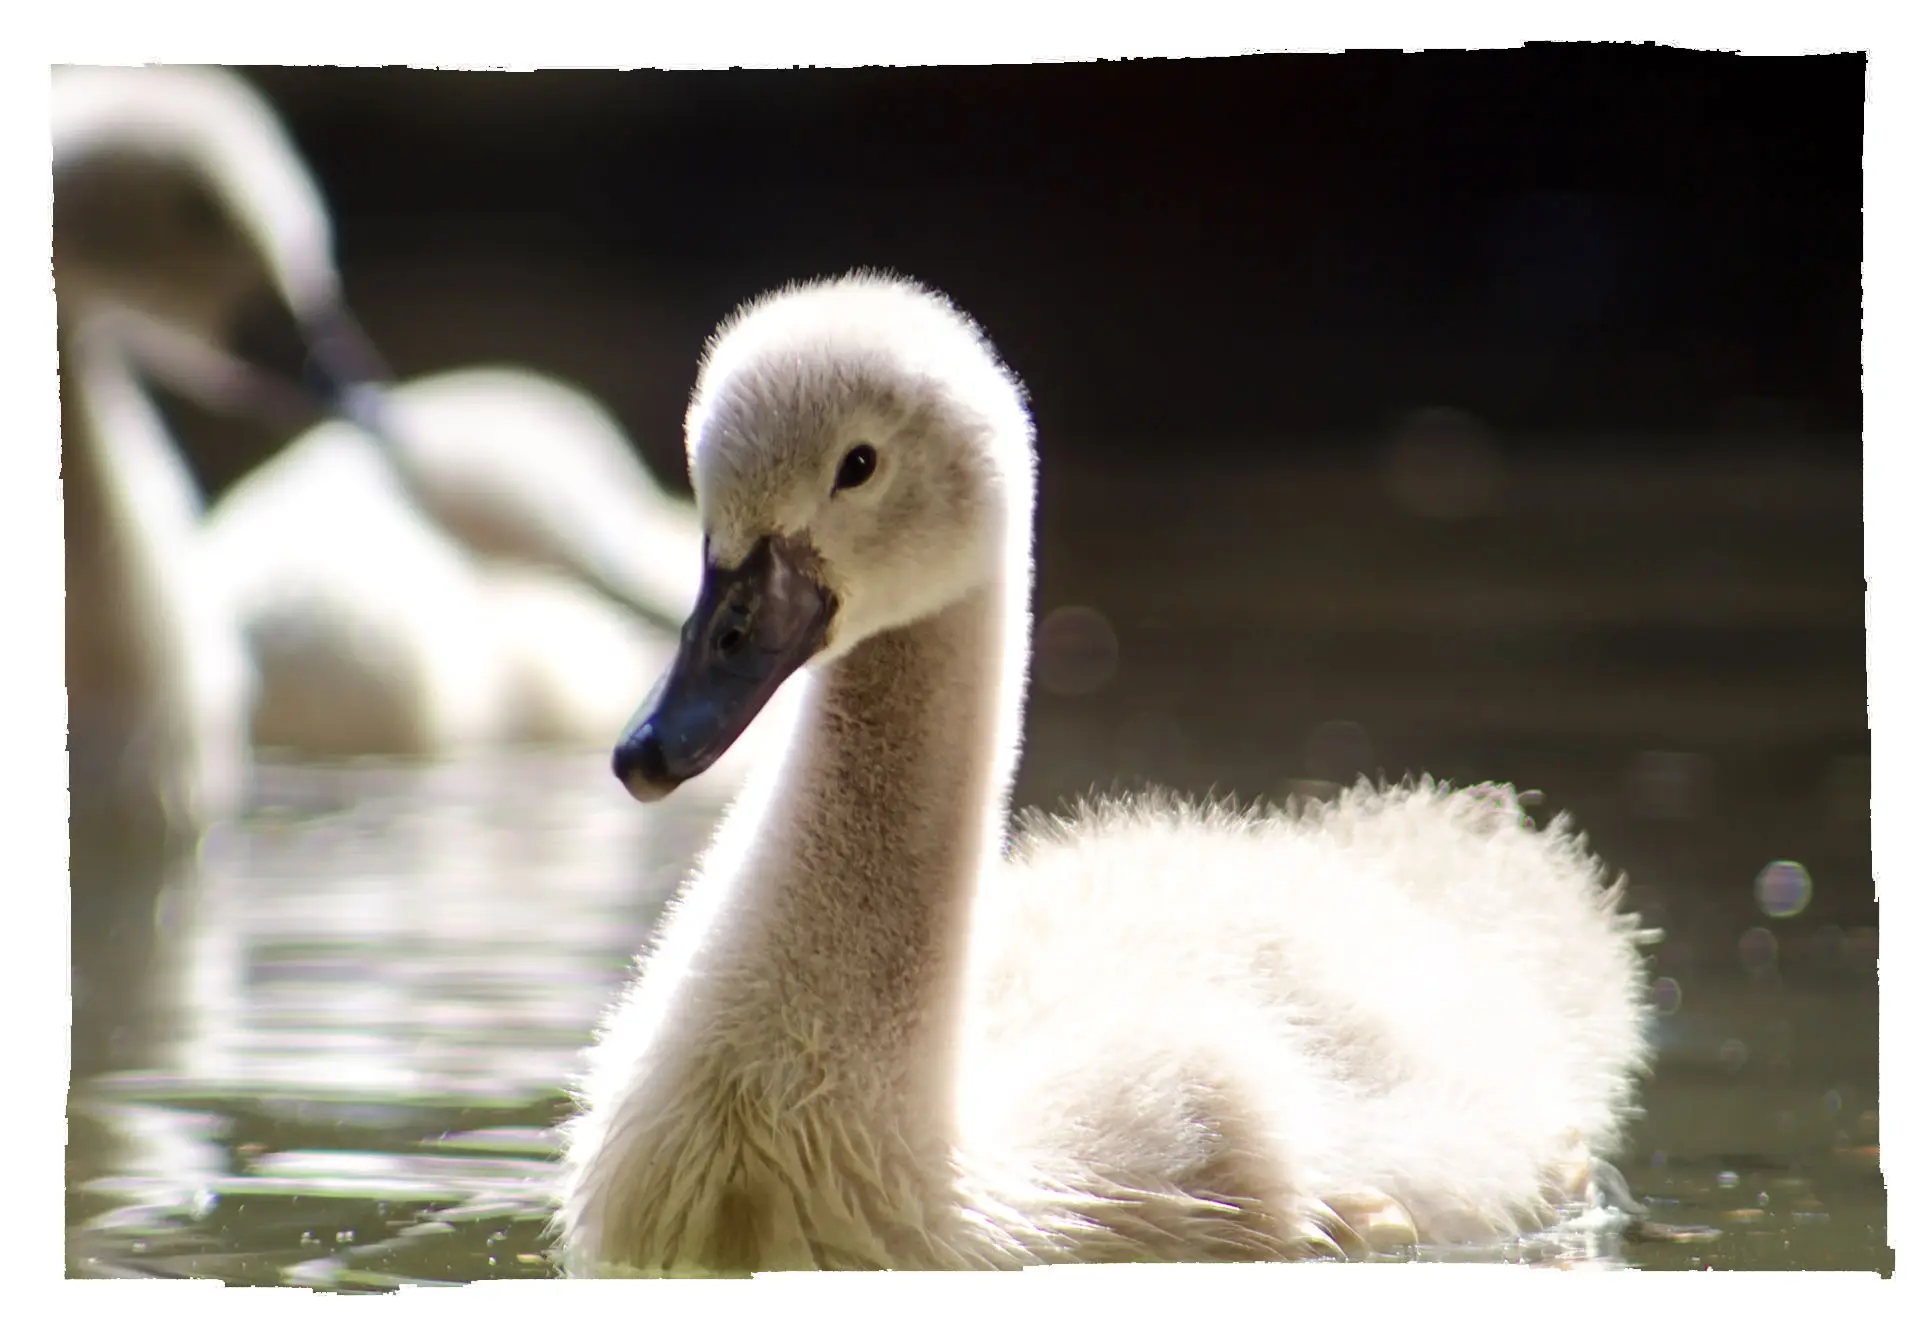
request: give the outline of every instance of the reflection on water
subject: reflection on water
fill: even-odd
[[[107,933],[151,937],[144,975],[95,976],[97,986],[131,994],[108,1067],[87,1068],[75,1087],[68,1166],[71,1275],[212,1276],[231,1282],[353,1287],[552,1275],[545,1227],[564,1082],[595,1019],[711,821],[709,807],[634,805],[591,756],[500,759],[437,769],[267,770],[255,809],[152,897],[89,904],[145,913]],[[1780,971],[1699,970],[1662,988],[1662,1060],[1627,1176],[1662,1226],[1713,1226],[1705,1241],[1655,1243],[1573,1229],[1509,1244],[1415,1253],[1431,1259],[1679,1267],[1854,1267],[1887,1265],[1875,1113],[1871,970],[1843,953]]]
[[[235,1280],[346,1284],[384,1278],[452,1278],[547,1273],[542,1241],[553,1124],[574,1058],[665,897],[706,835],[712,810],[694,800],[663,816],[630,801],[595,756],[502,758],[435,768],[266,769],[250,816],[208,839],[197,864],[173,871],[151,893],[75,879],[76,910],[117,941],[100,967],[76,949],[80,988],[122,998],[85,1008],[96,1067],[79,1058],[69,1159],[70,1270],[76,1274],[205,1274]],[[124,970],[138,936],[147,938],[144,975]],[[131,916],[100,928],[102,911]]]

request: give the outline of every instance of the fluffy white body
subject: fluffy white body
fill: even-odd
[[[576,1272],[1013,1266],[1056,1261],[1288,1258],[1404,1242],[1514,1233],[1591,1200],[1593,1167],[1619,1143],[1646,1050],[1640,933],[1599,866],[1563,826],[1534,830],[1509,790],[1359,789],[1314,812],[1242,814],[1157,800],[1100,806],[1029,829],[1003,857],[1027,666],[1034,452],[1021,393],[976,328],[943,300],[903,282],[862,276],[792,289],[748,307],[711,344],[687,421],[690,471],[715,566],[740,568],[770,539],[831,599],[832,620],[792,694],[795,732],[782,758],[754,773],[589,1056],[556,1225]]]

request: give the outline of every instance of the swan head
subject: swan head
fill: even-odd
[[[943,297],[901,279],[858,272],[849,277],[794,286],[750,303],[724,323],[709,344],[686,419],[689,468],[705,541],[706,563],[699,600],[682,633],[679,655],[616,746],[614,769],[637,799],[658,799],[716,762],[795,670],[835,660],[869,638],[935,614],[1027,558],[1034,461],[1023,392],[976,326]]]
[[[334,260],[330,220],[319,190],[270,106],[243,80],[223,70],[185,67],[60,67],[53,75],[54,265],[62,317],[108,332],[145,369],[212,406],[264,406],[280,415],[372,411],[370,388],[387,377],[384,366],[345,305]]]

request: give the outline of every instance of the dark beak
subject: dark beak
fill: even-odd
[[[708,562],[696,607],[684,628],[676,660],[631,721],[613,752],[613,772],[638,800],[652,803],[710,768],[730,748],[789,676],[806,664],[824,643],[837,605],[831,593],[804,570],[814,565],[807,550],[781,538],[762,539],[736,569],[722,569]]]
[[[335,303],[298,317],[278,293],[264,293],[246,306],[231,327],[228,344],[234,357],[243,365],[305,401],[313,417],[342,417],[377,437],[385,437],[383,390],[392,381],[388,367],[345,304]]]

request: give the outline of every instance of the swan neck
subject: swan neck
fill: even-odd
[[[810,679],[796,737],[753,832],[755,849],[739,878],[740,980],[731,1001],[750,991],[777,1011],[735,1011],[754,1031],[804,1032],[805,1058],[826,1083],[854,1089],[868,1114],[896,1112],[903,1135],[947,1137],[971,904],[977,882],[1003,837],[1008,779],[1003,692],[1021,678],[1005,669],[1010,648],[1024,664],[1025,640],[1008,643],[1007,588],[991,585],[923,621],[869,639]]]

